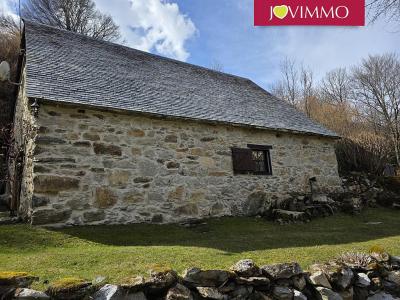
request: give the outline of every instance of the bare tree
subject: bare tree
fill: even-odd
[[[368,15],[371,22],[374,22],[379,19],[383,17],[396,22],[400,21],[400,0],[371,0],[367,3],[366,7],[368,8]]]
[[[1,34],[10,36],[14,35],[14,36],[19,34],[19,26],[16,22],[11,16],[3,14],[0,14],[0,32]]]
[[[301,103],[302,106],[304,111],[308,117],[311,117],[311,110],[310,103],[315,96],[314,91],[314,85],[313,78],[314,76],[312,70],[303,66],[302,66],[300,70],[300,74],[299,79],[300,83]]]
[[[117,41],[120,37],[119,28],[114,22],[110,15],[103,14],[96,9],[95,4],[92,0],[27,0],[22,7],[22,16],[27,19],[41,23],[57,27],[89,36],[100,40],[113,41]]]
[[[5,183],[7,179],[8,169],[7,161],[10,155],[11,127],[10,123],[12,122],[15,103],[16,85],[11,85],[7,82],[0,82],[0,164],[0,194],[5,193]],[[1,14],[0,17],[0,61],[4,60],[10,63],[11,69],[11,80],[16,81],[18,75],[17,72],[18,58],[20,53],[19,49],[20,45],[20,33],[18,25],[12,17]]]
[[[281,63],[280,67],[282,78],[279,82],[272,87],[272,93],[278,97],[286,101],[294,106],[298,105],[298,99],[300,91],[299,84],[299,73],[296,61],[289,58],[285,58]]]
[[[400,61],[397,55],[393,54],[385,54],[383,55],[371,56],[363,60],[362,64],[353,70],[354,90],[356,100],[365,107],[365,113],[374,124],[382,127],[391,139],[396,159],[397,165],[400,166]]]
[[[350,83],[350,79],[345,68],[339,68],[328,72],[322,80],[320,91],[321,89],[322,98],[332,104],[343,104],[348,101],[349,101],[351,89]]]
[[[15,81],[17,78],[17,71],[18,59],[20,52],[19,50],[20,46],[20,34],[19,27],[16,23],[13,18],[5,15],[0,15],[0,61],[6,61],[10,64],[11,70],[11,81]],[[0,82],[0,127],[11,122],[15,99],[14,93],[17,86],[11,85],[7,82]]]

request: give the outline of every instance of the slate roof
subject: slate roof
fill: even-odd
[[[124,110],[166,116],[227,123],[232,124],[336,137],[335,133],[312,121],[283,101],[276,98],[248,79],[210,70],[205,68],[158,56],[116,44],[97,40],[78,34],[31,22],[25,21],[26,60],[26,89],[28,97],[40,98],[53,101]]]

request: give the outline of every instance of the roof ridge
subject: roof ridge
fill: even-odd
[[[141,50],[124,45],[113,42],[102,40],[97,39],[80,33],[71,31],[46,24],[36,22],[30,20],[22,19],[24,23],[32,24],[34,26],[40,26],[45,27],[64,32],[68,34],[74,35],[103,44],[107,44],[116,47],[120,47],[132,51],[136,51],[146,55],[180,64],[190,66],[196,68],[202,69],[206,71],[239,79],[254,82],[249,78],[233,74],[215,70],[202,66],[182,61],[168,57]]]

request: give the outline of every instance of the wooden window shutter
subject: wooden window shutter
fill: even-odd
[[[243,174],[256,171],[255,170],[255,163],[253,159],[252,158],[252,151],[251,149],[241,148],[232,148],[232,154],[233,170],[235,174]]]

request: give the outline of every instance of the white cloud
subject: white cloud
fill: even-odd
[[[123,37],[128,45],[135,48],[146,51],[155,51],[163,55],[185,61],[189,58],[189,54],[184,44],[197,32],[196,27],[190,18],[182,13],[176,3],[167,2],[166,0],[116,0],[112,1],[106,0],[95,0],[97,6],[102,12],[110,14],[114,20],[120,27]]]
[[[14,0],[0,0],[0,14],[12,16],[14,19],[18,19],[18,17],[16,13],[15,14],[15,10],[17,6],[17,2]]]

